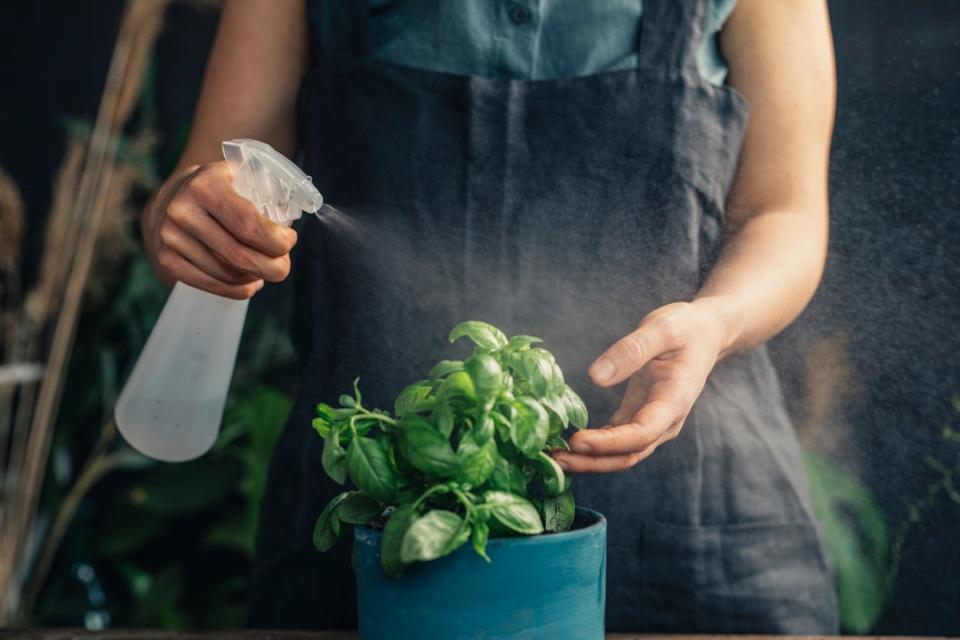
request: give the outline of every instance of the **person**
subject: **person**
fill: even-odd
[[[188,143],[178,167],[144,211],[141,231],[158,274],[228,297],[245,298],[288,275],[298,232],[272,224],[232,191],[230,169],[218,159],[220,141],[244,136],[264,141],[301,162],[353,231],[311,219],[300,224],[295,258],[296,334],[302,385],[289,423],[275,450],[261,518],[250,610],[251,625],[276,627],[352,627],[356,615],[348,542],[326,555],[311,549],[311,528],[325,501],[339,490],[320,470],[321,441],[309,428],[315,404],[347,390],[357,375],[372,403],[389,408],[395,394],[448,352],[444,333],[461,320],[477,319],[544,338],[599,425],[571,436],[572,451],[555,456],[573,474],[576,501],[605,513],[609,521],[607,623],[611,630],[827,634],[837,629],[835,596],[821,535],[816,525],[800,453],[764,342],[787,326],[809,302],[821,277],[827,246],[827,167],[834,106],[834,67],[828,15],[824,0],[617,0],[583,3],[578,0],[305,0],[226,1]]]

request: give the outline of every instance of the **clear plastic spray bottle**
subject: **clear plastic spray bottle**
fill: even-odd
[[[210,449],[217,437],[249,301],[224,298],[177,282],[114,408],[118,430],[132,447],[153,458],[173,462],[195,459]],[[234,167],[234,190],[255,204],[259,211],[277,224],[288,225],[301,216],[301,212],[316,213],[324,201],[310,179],[292,162],[265,143],[247,139],[223,142],[224,157]]]

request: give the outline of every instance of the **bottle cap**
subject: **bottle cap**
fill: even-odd
[[[260,212],[275,223],[288,225],[301,217],[303,211],[315,214],[323,204],[322,196],[312,183],[312,179],[290,160],[265,143],[250,139],[235,139],[223,142],[222,146],[224,157],[234,168],[234,189],[238,194],[252,202]]]

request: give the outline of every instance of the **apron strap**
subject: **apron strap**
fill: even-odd
[[[697,57],[707,24],[707,0],[644,0],[638,54],[640,67],[650,67],[677,72],[694,77],[699,77]]]
[[[369,52],[368,27],[370,9],[369,0],[307,0],[306,11],[310,34],[314,66],[324,67],[331,71],[346,61],[365,58]]]

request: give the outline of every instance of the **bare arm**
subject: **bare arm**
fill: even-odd
[[[726,243],[714,271],[693,301],[672,303],[649,314],[634,332],[617,342],[590,367],[592,381],[606,387],[629,380],[623,402],[608,428],[583,431],[571,438],[572,454],[556,454],[560,464],[573,471],[604,472],[624,470],[651,455],[659,445],[676,436],[716,362],[725,355],[757,345],[786,327],[809,302],[820,280],[826,255],[828,219],[827,170],[835,97],[833,52],[825,0],[739,0],[722,34],[721,44],[730,66],[729,83],[743,93],[751,104],[751,114],[737,174],[727,205]]]
[[[229,138],[248,137],[264,141],[290,157],[296,150],[296,102],[299,86],[308,64],[307,28],[303,0],[227,0],[224,4],[216,37],[209,59],[188,143],[179,166],[220,160],[220,143]]]
[[[729,84],[742,92],[753,106],[738,171],[727,205],[729,242],[697,301],[714,306],[724,321],[723,353],[739,351],[764,341],[786,327],[809,302],[820,280],[827,250],[828,220],[827,170],[835,100],[834,63],[826,3],[814,0],[793,0],[771,3],[766,0],[741,0],[722,33],[722,47],[730,65]]]
[[[296,95],[308,63],[308,42],[303,0],[226,0],[223,7],[219,27],[207,67],[189,141],[175,171],[145,208],[141,221],[145,247],[157,273],[168,282],[176,280],[221,295],[236,298],[249,298],[268,281],[282,280],[289,272],[289,252],[296,241],[296,232],[279,226],[260,216],[252,204],[233,193],[231,169],[221,159],[220,142],[239,137],[258,138],[290,156],[296,151]]]

